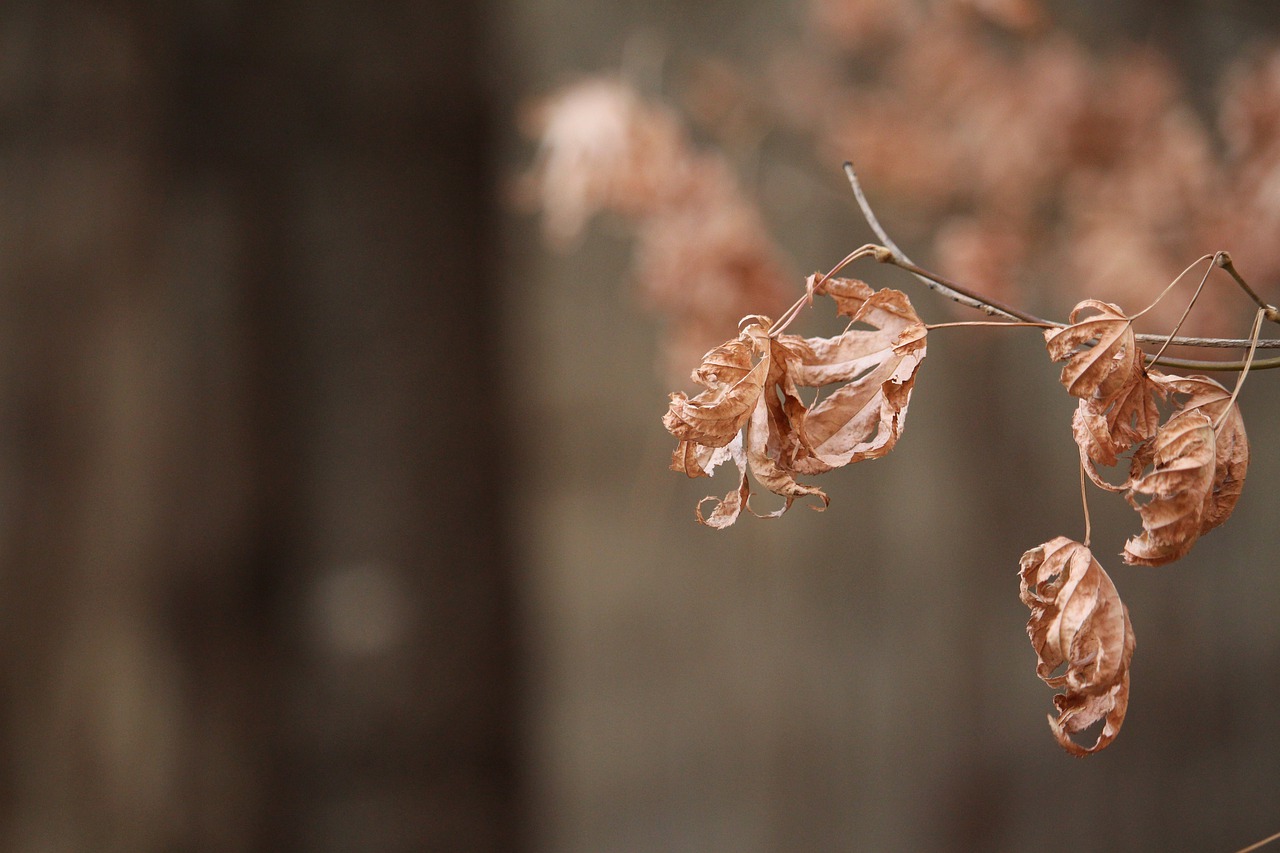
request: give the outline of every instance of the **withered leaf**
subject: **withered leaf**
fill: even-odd
[[[1096,465],[1113,466],[1119,462],[1119,454],[1150,439],[1159,427],[1159,411],[1156,404],[1156,392],[1158,388],[1145,373],[1139,373],[1132,381],[1108,399],[1081,399],[1073,416],[1072,423],[1073,435],[1080,450],[1081,462],[1087,474],[1095,484],[1110,491],[1123,491],[1131,484],[1131,480],[1117,485],[1106,482],[1097,471]]]
[[[788,510],[796,498],[811,495],[821,499],[823,509],[830,501],[820,488],[798,483],[794,478],[792,469],[779,462],[777,448],[795,437],[787,433],[790,424],[779,419],[777,409],[771,410],[770,402],[776,404],[776,395],[772,393],[773,384],[770,391],[752,413],[747,438],[747,457],[752,473],[758,482],[774,493],[785,497],[785,504],[775,511],[757,515],[761,517],[778,517]]]
[[[1240,496],[1247,471],[1250,455],[1248,441],[1238,404],[1231,401],[1231,392],[1211,378],[1200,375],[1186,377],[1168,376],[1153,372],[1152,379],[1170,394],[1179,397],[1186,396],[1181,405],[1182,411],[1201,410],[1215,425],[1215,464],[1213,481],[1206,507],[1200,533],[1204,533],[1224,522],[1231,514]]]
[[[1094,299],[1086,299],[1076,305],[1069,317],[1069,325],[1063,328],[1046,330],[1045,334],[1047,351],[1054,362],[1067,360],[1061,372],[1060,381],[1071,395],[1083,399],[1109,400],[1141,375],[1143,368],[1143,353],[1137,345],[1131,321],[1117,305]]]
[[[741,485],[718,501],[708,517],[698,513],[699,521],[718,528],[731,525],[749,504],[748,469],[757,482],[786,500],[783,506],[763,517],[782,515],[798,497],[814,496],[825,506],[829,500],[821,488],[797,482],[796,476],[816,474],[891,451],[901,434],[915,375],[924,356],[926,331],[904,293],[891,290],[874,291],[862,282],[849,279],[818,280],[816,276],[809,280],[810,295],[832,295],[839,313],[851,317],[850,328],[831,338],[780,335],[771,340],[767,318],[747,317],[741,335],[709,352],[692,377],[706,389],[692,399],[681,393],[672,394],[663,425],[680,441],[673,454],[671,467],[691,477],[709,476],[716,465],[732,457],[742,474]],[[839,386],[809,409],[800,397],[801,387]],[[737,442],[737,451],[720,452]]]
[[[1129,668],[1136,641],[1127,611],[1112,582],[1087,547],[1065,537],[1057,537],[1024,553],[1020,561],[1020,597],[1032,612],[1026,628],[1037,657],[1037,675],[1051,687],[1063,690],[1053,698],[1058,717],[1049,716],[1050,727],[1059,744],[1072,755],[1083,756],[1102,750],[1116,738],[1124,719],[1129,699]],[[1093,746],[1083,747],[1070,738],[1102,720],[1104,724]],[[1065,672],[1053,674],[1065,665]]]
[[[839,313],[872,329],[850,328],[834,338],[806,338],[783,335],[780,342],[795,358],[788,360],[789,376],[797,385],[815,387],[835,383],[844,383],[803,415],[798,453],[792,465],[798,473],[817,474],[858,461],[880,457],[891,451],[900,437],[917,371],[926,353],[926,330],[905,294],[889,288],[875,291],[859,280],[832,278],[818,283],[812,292],[831,295],[836,301]]]
[[[1125,497],[1141,516],[1144,532],[1127,540],[1124,549],[1125,563],[1153,566],[1168,564],[1186,554],[1204,530],[1205,514],[1211,500],[1216,468],[1215,434],[1209,417],[1199,407],[1175,413],[1157,432],[1149,448],[1135,456],[1135,464],[1150,463],[1152,469],[1133,481]]]
[[[738,487],[721,498],[710,496],[700,501],[695,508],[696,517],[700,523],[718,529],[726,527],[734,523],[747,504],[750,494],[750,487],[747,475],[747,460],[742,444],[742,434],[740,433],[728,445],[712,450],[702,475],[711,476],[715,468],[723,462],[732,459],[736,465],[738,472]],[[702,505],[709,500],[717,501],[710,515],[703,516]],[[681,442],[682,447],[688,442]]]
[[[746,423],[760,397],[769,369],[770,342],[764,329],[756,322],[745,328],[737,339],[731,340],[709,351],[698,368],[693,371],[693,380],[707,389],[691,399],[681,392],[670,394],[669,410],[663,419],[664,426],[678,439],[707,447],[722,447],[732,441]],[[688,471],[688,466],[676,469]]]

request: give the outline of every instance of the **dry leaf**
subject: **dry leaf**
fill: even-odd
[[[1110,491],[1123,491],[1131,485],[1132,479],[1118,485],[1109,484],[1097,472],[1096,465],[1113,466],[1119,462],[1118,455],[1150,439],[1159,428],[1159,411],[1156,404],[1155,391],[1159,388],[1143,372],[1109,399],[1082,399],[1073,415],[1072,425],[1074,437],[1079,447],[1082,464],[1087,474],[1095,484]]]
[[[882,456],[893,448],[901,434],[916,372],[925,354],[926,329],[903,293],[891,290],[874,291],[862,282],[848,279],[819,280],[816,276],[809,278],[810,295],[831,295],[839,312],[851,318],[850,328],[832,338],[806,338],[787,334],[771,340],[766,317],[748,317],[739,337],[708,352],[692,377],[707,389],[693,398],[673,392],[663,424],[680,441],[673,454],[671,468],[692,477],[709,476],[717,465],[732,458],[740,471],[740,486],[717,501],[710,515],[704,517],[699,503],[698,520],[713,527],[729,526],[750,503],[746,470],[764,487],[785,499],[784,506],[761,517],[781,516],[798,497],[814,496],[825,506],[829,500],[821,488],[797,482],[796,476],[822,473],[853,462]],[[800,387],[839,386],[810,409],[800,397]]]
[[[1058,717],[1049,716],[1050,726],[1061,747],[1080,757],[1104,749],[1118,734],[1127,709],[1129,694],[1129,666],[1136,642],[1128,614],[1112,582],[1086,546],[1062,536],[1027,551],[1020,560],[1020,598],[1032,611],[1026,629],[1038,658],[1037,675],[1050,686],[1064,691],[1053,698]],[[1105,721],[1094,745],[1084,748],[1070,738],[1100,721]],[[1054,675],[1065,663],[1065,672]]]
[[[726,527],[734,523],[747,504],[750,494],[750,487],[747,475],[747,462],[740,433],[727,445],[713,450],[704,470],[705,476],[711,476],[718,465],[730,459],[734,461],[738,470],[738,487],[719,499],[714,496],[705,497],[695,508],[696,517],[700,523],[718,529]],[[708,500],[718,501],[710,515],[704,517],[701,505]],[[689,442],[681,442],[682,447]]]
[[[708,389],[691,399],[681,392],[671,393],[668,413],[663,418],[664,425],[676,438],[710,448],[726,446],[736,436],[746,423],[757,403],[769,372],[770,342],[764,328],[757,324],[750,324],[739,337],[708,351],[701,364],[692,374],[694,381]],[[702,476],[690,471],[686,463],[680,469],[693,476]]]
[[[1223,523],[1231,514],[1241,493],[1249,462],[1249,447],[1242,416],[1237,404],[1231,401],[1231,393],[1215,380],[1201,375],[1182,377],[1153,373],[1151,378],[1172,395],[1187,397],[1181,404],[1182,411],[1201,410],[1215,425],[1215,471],[1201,529],[1201,534]]]
[[[1140,380],[1143,370],[1143,355],[1136,342],[1131,321],[1117,305],[1093,299],[1087,299],[1076,305],[1069,317],[1069,325],[1063,328],[1046,330],[1045,335],[1047,349],[1053,362],[1068,360],[1060,375],[1060,381],[1071,395],[1086,400],[1110,400],[1132,383]],[[1092,312],[1082,319],[1084,312]]]
[[[799,473],[816,474],[857,461],[881,457],[893,449],[902,431],[916,373],[926,353],[926,330],[905,294],[889,288],[875,291],[859,280],[834,278],[818,282],[810,278],[812,292],[833,296],[839,313],[873,328],[866,330],[851,327],[835,338],[805,338],[783,335],[780,342],[795,358],[789,365],[789,377],[799,386],[819,387],[831,383],[845,383],[804,414],[799,453],[792,464]]]
[[[1204,530],[1206,510],[1212,500],[1216,466],[1215,435],[1210,418],[1201,409],[1188,409],[1173,415],[1158,431],[1151,444],[1135,457],[1135,465],[1150,463],[1151,470],[1134,480],[1125,497],[1142,517],[1143,533],[1129,539],[1124,548],[1125,563],[1153,566],[1166,564],[1186,554]]]

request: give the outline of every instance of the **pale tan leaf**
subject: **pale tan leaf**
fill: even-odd
[[[1237,405],[1233,404],[1227,416],[1216,429],[1215,452],[1215,472],[1201,528],[1202,534],[1225,522],[1230,516],[1241,495],[1249,463],[1250,451],[1241,413]]]
[[[759,483],[772,492],[785,498],[784,506],[774,511],[758,515],[763,518],[778,517],[788,510],[797,497],[814,496],[822,500],[822,506],[814,509],[824,509],[829,503],[829,499],[820,488],[799,483],[794,479],[793,472],[779,463],[775,449],[789,437],[776,419],[770,416],[770,410],[765,400],[774,396],[773,392],[765,395],[761,402],[752,413],[747,435],[746,453],[752,474]]]
[[[900,436],[918,368],[926,353],[926,330],[904,293],[888,289],[874,291],[861,281],[833,278],[816,285],[812,292],[833,296],[839,312],[851,318],[851,327],[834,338],[781,337],[788,377],[797,385],[815,387],[835,383],[844,383],[803,415],[791,465],[798,473],[817,474],[858,461],[880,457],[892,450]],[[854,323],[866,324],[870,329],[853,328]]]
[[[1026,552],[1020,560],[1020,598],[1032,610],[1026,629],[1037,656],[1037,675],[1052,687],[1063,691],[1053,698],[1059,716],[1048,719],[1058,744],[1073,755],[1082,756],[1101,750],[1114,740],[1122,725],[1128,704],[1130,662],[1136,643],[1128,613],[1113,584],[1087,547],[1065,537],[1058,537]],[[1101,721],[1103,726],[1093,746],[1082,747],[1070,738]]]
[[[677,445],[672,455],[670,470],[685,473],[689,478],[706,477],[711,476],[710,471],[712,457],[719,448],[698,444],[692,441],[682,440]]]
[[[900,437],[916,373],[925,353],[926,330],[904,294],[890,290],[874,291],[862,282],[846,279],[819,280],[817,276],[809,278],[809,295],[832,295],[839,312],[851,318],[850,328],[832,338],[808,338],[785,334],[771,340],[767,318],[749,317],[740,336],[708,352],[693,378],[707,389],[692,399],[681,393],[672,394],[663,425],[679,440],[670,467],[691,477],[709,476],[716,465],[731,457],[759,483],[785,500],[782,507],[761,517],[776,517],[787,511],[797,498],[813,496],[825,507],[829,500],[821,488],[796,481],[796,476],[822,473],[853,462],[882,456],[893,448]],[[711,515],[698,519],[712,526],[729,526],[750,503],[751,490],[744,478],[736,490],[717,500]],[[801,387],[821,387],[838,386],[810,409],[800,396]],[[719,452],[739,441],[740,455]]]
[[[1134,480],[1125,497],[1142,517],[1143,533],[1129,539],[1124,548],[1125,563],[1154,566],[1166,564],[1186,554],[1204,530],[1205,513],[1211,500],[1216,467],[1215,436],[1211,421],[1202,409],[1194,408],[1176,413],[1159,429],[1142,461],[1149,461],[1152,469]]]
[[[1045,334],[1047,351],[1053,361],[1067,361],[1061,372],[1060,381],[1071,395],[1079,398],[1108,400],[1137,379],[1143,368],[1143,355],[1136,342],[1132,324],[1117,305],[1093,299],[1087,299],[1077,304],[1069,316],[1069,325],[1063,328],[1047,330]]]

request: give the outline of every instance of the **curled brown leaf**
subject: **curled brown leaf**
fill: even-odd
[[[1206,510],[1211,500],[1216,467],[1215,436],[1212,423],[1203,411],[1194,408],[1176,413],[1159,429],[1150,446],[1135,458],[1135,464],[1150,463],[1151,469],[1133,481],[1125,497],[1141,516],[1144,532],[1127,540],[1124,549],[1125,563],[1153,566],[1164,565],[1185,555],[1203,532]]]
[[[1114,466],[1119,462],[1119,455],[1153,437],[1159,426],[1159,415],[1155,393],[1158,387],[1143,372],[1108,399],[1081,399],[1072,419],[1073,435],[1080,449],[1081,461],[1086,473],[1095,484],[1110,491],[1122,491],[1131,485],[1131,479],[1119,485],[1113,485],[1104,480],[1097,470],[1097,465]]]
[[[705,355],[702,363],[692,374],[694,381],[708,389],[691,399],[681,392],[670,394],[669,410],[663,419],[664,427],[681,441],[710,448],[726,446],[735,437],[747,422],[760,397],[770,366],[768,358],[770,343],[762,326],[758,323],[748,326],[737,338],[714,348]],[[687,466],[677,469],[689,471]]]
[[[1200,375],[1186,377],[1170,376],[1154,373],[1151,378],[1175,398],[1185,397],[1181,404],[1182,411],[1200,410],[1213,422],[1215,433],[1215,460],[1214,475],[1200,532],[1204,533],[1224,522],[1230,515],[1239,499],[1247,472],[1250,454],[1248,441],[1238,404],[1231,400],[1231,392],[1211,378]]]
[[[858,461],[881,457],[892,450],[900,437],[917,372],[926,352],[926,330],[905,294],[891,289],[874,290],[858,280],[834,278],[819,282],[812,292],[833,296],[839,313],[851,318],[851,327],[834,338],[805,338],[782,335],[781,343],[794,356],[789,376],[797,385],[813,387],[843,383],[803,415],[799,454],[792,463],[798,472],[815,474]],[[869,329],[853,328],[855,323],[865,324]]]
[[[1051,687],[1064,691],[1053,698],[1058,717],[1049,716],[1050,727],[1059,744],[1072,755],[1083,756],[1102,750],[1116,738],[1124,719],[1129,699],[1129,666],[1136,642],[1127,611],[1112,582],[1087,547],[1065,537],[1058,537],[1026,552],[1020,560],[1020,597],[1032,612],[1026,628],[1037,657],[1037,675]],[[1101,721],[1103,726],[1093,746],[1083,747],[1070,738]],[[1054,674],[1065,665],[1065,672]]]
[[[904,294],[891,290],[875,291],[859,280],[810,278],[810,295],[831,295],[840,313],[851,317],[850,327],[832,338],[769,335],[767,318],[749,316],[739,337],[709,351],[692,377],[706,389],[693,398],[673,392],[663,424],[680,442],[673,453],[671,468],[692,477],[709,476],[719,463],[733,458],[742,476],[739,488],[719,499],[708,517],[698,510],[698,520],[715,528],[731,525],[749,504],[748,470],[757,482],[786,501],[782,507],[762,517],[781,516],[798,497],[813,496],[825,507],[829,500],[820,488],[798,482],[795,476],[816,474],[890,452],[901,435],[915,375],[924,356],[926,330]],[[830,386],[839,386],[811,408],[801,399],[800,388]]]
[[[1045,331],[1046,345],[1052,361],[1066,361],[1059,379],[1070,395],[1083,399],[1109,400],[1139,378],[1143,369],[1143,353],[1137,345],[1131,321],[1117,305],[1094,299],[1086,299],[1076,305],[1069,317],[1069,326]]]

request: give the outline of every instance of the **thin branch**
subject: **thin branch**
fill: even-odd
[[[1033,328],[1059,328],[1058,324],[1034,322],[995,320],[990,321],[957,321],[928,324],[924,325],[927,331],[943,328],[966,327],[996,327]]]
[[[1272,842],[1280,839],[1280,831],[1272,835],[1246,847],[1236,852],[1237,853],[1250,853]]]
[[[891,249],[889,253],[878,253],[873,256],[878,262],[891,264],[911,273],[935,290],[962,304],[979,309],[990,315],[999,315],[1011,319],[1048,327],[1061,327],[1063,323],[1058,323],[1041,318],[1022,310],[976,293],[962,285],[918,266],[904,256],[893,255]]]
[[[894,265],[912,274],[929,288],[960,304],[974,308],[992,316],[999,316],[1037,326],[1061,328],[1066,324],[1047,320],[977,293],[958,283],[920,267],[910,260],[889,236],[879,221],[866,198],[852,164],[845,161],[843,168],[864,218],[884,245],[866,252],[868,246],[858,250],[874,257],[876,261]],[[1166,346],[1179,346],[1203,348],[1273,349],[1280,348],[1280,339],[1234,339],[1172,336],[1143,333],[1134,335],[1139,342]],[[1165,365],[1183,369],[1211,371],[1238,371],[1245,368],[1245,361],[1206,361],[1166,357],[1161,354],[1156,358],[1147,355],[1148,363]],[[1280,310],[1262,301],[1237,272],[1228,252],[1217,252],[1212,261],[1227,271],[1264,312],[1265,318],[1280,323]],[[1252,361],[1250,369],[1256,370],[1280,368],[1280,357]]]
[[[1138,333],[1134,336],[1139,342],[1146,343],[1203,348],[1249,348],[1253,342],[1249,339],[1210,338],[1194,336],[1176,336],[1172,338],[1166,335],[1147,333]],[[928,282],[937,282],[950,289],[959,288],[959,292],[983,303],[979,310],[986,310],[985,298],[943,277],[907,261],[903,262],[892,255],[891,250],[874,253],[873,257],[878,261],[899,267]],[[1031,325],[1049,328],[1062,328],[1065,323],[1050,321],[1008,306],[1001,306],[995,311],[986,313],[998,313]],[[1258,339],[1257,348],[1280,348],[1280,339]],[[1239,370],[1243,362],[1196,362],[1196,363],[1225,365],[1218,369]],[[1162,357],[1159,362],[1170,365],[1177,365],[1182,360]],[[1254,370],[1266,363],[1270,366],[1269,362],[1256,362]]]
[[[1149,365],[1157,364],[1184,370],[1232,372],[1244,369],[1245,365],[1245,360],[1219,361],[1185,359],[1162,357],[1158,360],[1148,360]],[[1280,368],[1280,356],[1268,359],[1254,360],[1248,368],[1253,371],[1262,370],[1268,370]]]
[[[1231,255],[1225,251],[1219,251],[1214,257],[1215,264],[1228,272],[1237,283],[1259,308],[1263,309],[1265,318],[1270,321],[1280,323],[1280,309],[1267,303],[1252,289],[1235,268]]]
[[[1003,305],[990,299],[968,292],[966,288],[926,272],[915,265],[890,238],[877,219],[864,194],[851,163],[845,162],[843,167],[858,203],[866,220],[888,251],[874,255],[877,261],[894,264],[915,274],[926,286],[959,303],[985,312],[989,315],[1000,315],[1010,319],[1039,323],[1039,319]]]

